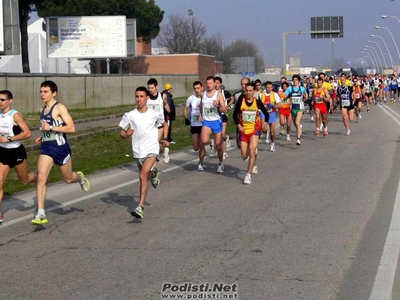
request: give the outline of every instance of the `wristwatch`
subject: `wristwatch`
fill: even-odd
[[[8,141],[11,142],[12,142],[12,137],[11,136],[7,136]]]
[[[50,132],[54,131],[53,130],[53,126],[52,125],[48,128],[50,128]]]

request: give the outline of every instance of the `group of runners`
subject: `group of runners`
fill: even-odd
[[[183,110],[186,125],[190,126],[193,150],[198,151],[199,159],[197,170],[203,172],[207,146],[213,154],[218,153],[217,173],[224,173],[224,161],[228,156],[226,149],[230,147],[230,140],[226,132],[228,115],[232,114],[233,120],[237,127],[236,142],[243,160],[248,161],[244,184],[251,184],[251,175],[257,173],[257,155],[259,142],[265,133],[265,142],[270,145],[270,152],[276,152],[276,127],[279,120],[280,135],[286,135],[286,140],[291,141],[292,122],[295,128],[296,145],[301,146],[302,126],[301,122],[306,106],[316,126],[315,136],[328,136],[328,115],[340,109],[347,136],[351,135],[349,124],[357,117],[357,122],[362,118],[361,111],[364,104],[368,113],[371,104],[390,99],[393,105],[398,97],[398,84],[396,76],[354,76],[338,75],[328,78],[322,72],[315,78],[302,78],[298,75],[293,75],[291,84],[283,76],[278,91],[270,80],[263,84],[259,79],[252,82],[247,77],[241,78],[241,90],[232,95],[223,88],[222,79],[218,77],[208,76],[205,87],[201,81],[194,81],[193,86],[193,94],[189,96]],[[12,109],[13,97],[10,91],[0,91],[0,109],[2,114],[0,120],[0,206],[3,195],[3,188],[5,180],[11,168],[15,168],[20,181],[25,185],[37,180],[37,196],[38,208],[31,223],[35,225],[48,224],[45,212],[46,188],[50,171],[54,163],[58,166],[65,183],[78,182],[84,191],[90,190],[90,183],[82,172],[72,172],[71,151],[65,134],[75,132],[74,123],[65,106],[56,100],[58,89],[53,81],[46,81],[41,84],[40,95],[44,106],[41,113],[41,136],[36,139],[36,143],[40,144],[40,154],[36,172],[28,172],[25,149],[21,142],[31,136],[29,128],[20,113]],[[139,205],[130,213],[137,218],[144,219],[144,205],[148,190],[148,180],[155,189],[160,185],[159,172],[157,165],[160,150],[165,163],[169,162],[168,124],[165,120],[164,113],[170,110],[167,99],[158,89],[158,81],[152,77],[147,83],[147,87],[141,86],[135,90],[136,108],[124,115],[119,125],[121,129],[120,134],[121,138],[131,138],[134,157],[139,168],[140,190]],[[4,221],[0,212],[0,222]]]

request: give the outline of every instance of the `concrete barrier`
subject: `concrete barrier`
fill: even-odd
[[[134,104],[134,92],[137,87],[142,85],[146,87],[148,79],[152,77],[156,78],[159,83],[159,91],[164,90],[165,83],[170,83],[173,87],[173,92],[174,97],[185,97],[191,95],[193,91],[192,85],[194,81],[199,80],[199,75],[173,75],[169,74],[163,75],[134,75],[130,74],[122,75],[90,75],[68,74],[0,74],[0,89],[8,89],[14,94],[14,102],[13,107],[23,113],[30,113],[39,112],[43,104],[40,98],[39,92],[41,83],[46,80],[52,80],[58,85],[59,91],[57,100],[63,103],[70,109],[83,109]],[[226,88],[232,92],[240,89],[240,79],[243,77],[239,74],[216,74],[221,77]],[[276,75],[256,74],[253,79],[260,78],[263,82],[269,80],[274,81],[280,79],[281,75]]]

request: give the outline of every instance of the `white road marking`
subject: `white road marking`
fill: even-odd
[[[73,200],[68,201],[52,207],[46,208],[46,212],[50,212],[60,208],[66,207],[85,200],[107,193],[124,187],[139,182],[139,178],[134,180],[130,181],[117,185],[113,187],[109,188],[93,193],[87,195]],[[0,230],[7,227],[27,220],[32,218],[33,214],[30,214],[5,222],[0,226]],[[198,158],[186,162],[179,165],[176,165],[161,171],[161,173],[166,173],[185,166],[190,164],[197,163]],[[181,153],[177,155],[175,153],[174,157],[178,157],[187,153],[183,152],[179,152]],[[234,146],[226,150],[231,151],[236,149]],[[211,156],[213,158],[216,156]],[[197,152],[192,151],[195,153]]]
[[[400,243],[400,183],[399,181],[395,202],[388,233],[382,254],[372,290],[370,295],[369,300],[391,300],[392,296],[394,281],[399,257]],[[379,105],[383,112],[388,115],[400,126],[400,122],[393,114],[400,116],[390,108]]]

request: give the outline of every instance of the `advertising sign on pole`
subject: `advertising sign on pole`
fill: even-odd
[[[126,16],[83,16],[81,17],[50,17],[46,19],[47,27],[47,53],[49,58],[110,58],[117,57],[119,58],[127,56],[127,51]]]

